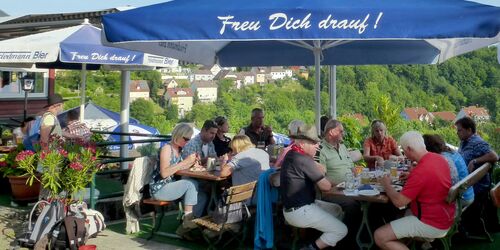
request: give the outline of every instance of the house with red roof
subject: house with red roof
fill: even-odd
[[[424,108],[417,107],[415,108],[406,108],[400,113],[402,117],[406,120],[411,121],[425,121],[429,123],[431,123],[433,119],[433,117],[431,113],[426,110],[428,109]]]
[[[470,106],[468,107],[463,107],[459,112],[456,117],[455,121],[465,116],[470,117],[476,122],[485,122],[490,120],[490,118],[491,118],[487,109],[482,107],[474,106]]]
[[[438,112],[431,112],[432,115],[434,119],[437,118],[438,118],[445,121],[449,122],[453,122],[455,120],[456,116],[454,112],[450,111],[440,111]]]

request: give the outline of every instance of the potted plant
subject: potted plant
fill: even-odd
[[[29,176],[27,171],[19,166],[16,160],[17,156],[22,152],[23,148],[22,144],[20,144],[17,149],[7,154],[3,154],[0,158],[0,172],[3,172],[3,176],[8,178],[10,184],[13,200],[19,202],[25,202],[34,200],[38,199],[38,196],[40,188],[40,182],[32,180],[29,184],[28,182]],[[33,160],[34,156],[29,156],[25,153],[21,156],[25,156],[32,160]]]
[[[16,160],[20,168],[27,172],[28,178],[27,183],[30,184],[36,181],[40,182],[43,188],[47,191],[43,198],[56,199],[60,198],[74,200],[76,194],[80,191],[84,190],[92,180],[93,175],[99,170],[100,165],[96,159],[100,154],[92,143],[86,143],[82,141],[74,140],[65,140],[57,136],[53,136],[49,139],[49,143],[36,153],[31,151],[23,151],[18,154]]]

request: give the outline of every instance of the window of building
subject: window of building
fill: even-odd
[[[34,86],[33,90],[29,93],[29,97],[47,97],[48,89],[48,70],[44,71],[37,72],[15,71],[4,71],[0,70],[0,99],[15,98],[24,98],[24,92],[22,88],[25,79],[34,79]]]

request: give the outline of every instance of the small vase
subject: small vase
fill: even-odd
[[[10,184],[11,184],[11,189],[14,202],[15,201],[19,201],[23,202],[32,201],[38,200],[38,198],[40,190],[40,182],[36,179],[34,180],[32,185],[30,186],[26,184],[28,177],[29,176],[8,176]]]

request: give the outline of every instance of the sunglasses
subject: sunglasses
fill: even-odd
[[[187,143],[190,139],[191,138],[182,137]]]

